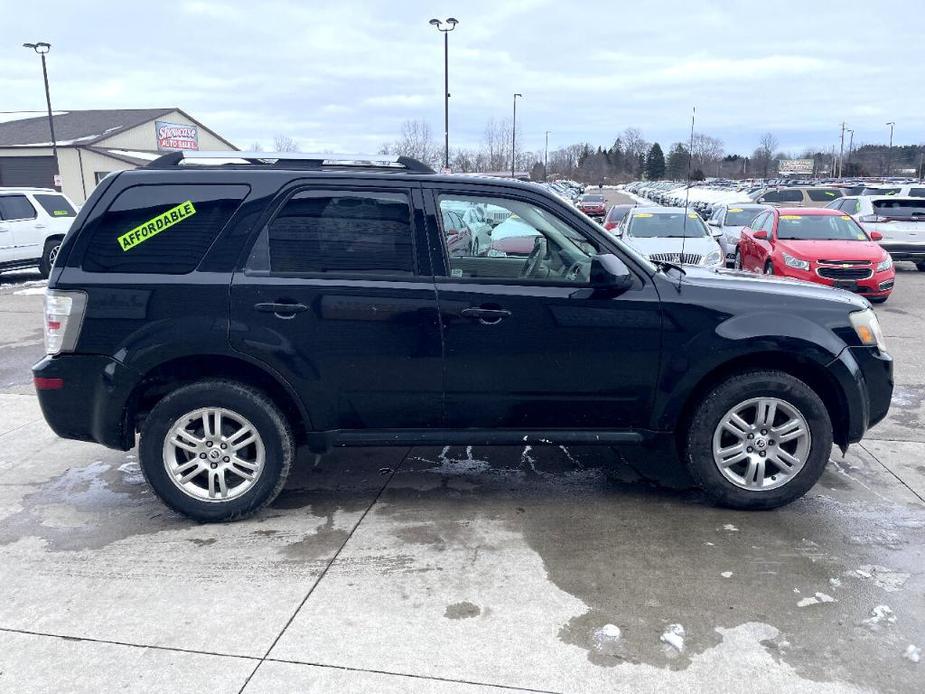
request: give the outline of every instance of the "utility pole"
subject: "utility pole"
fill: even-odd
[[[513,98],[513,112],[512,135],[512,153],[511,176],[513,179],[515,176],[516,152],[516,108],[517,98],[522,97],[522,93],[514,93]]]
[[[891,121],[886,123],[886,125],[890,126],[890,131],[888,151],[887,165],[887,169],[886,176],[890,177],[891,173],[892,155],[893,138],[895,122]]]
[[[837,177],[838,179],[842,179],[844,160],[844,143],[846,127],[846,123],[842,121],[841,127],[840,146]]]
[[[846,129],[849,133],[849,142],[847,156],[847,161],[850,166],[852,154],[853,148],[853,143],[854,129]]]
[[[548,149],[549,135],[551,131],[546,130],[545,133],[545,139],[544,162],[544,182],[548,180]]]

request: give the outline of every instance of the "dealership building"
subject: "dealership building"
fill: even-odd
[[[156,109],[110,109],[55,112],[53,116],[58,155],[58,168],[55,163],[47,114],[0,122],[0,187],[22,186],[55,187],[54,171],[59,168],[59,188],[78,204],[85,201],[99,181],[109,173],[143,166],[166,152],[178,150],[233,150],[237,147],[177,107]]]

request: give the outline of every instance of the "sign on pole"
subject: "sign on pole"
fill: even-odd
[[[778,170],[779,174],[784,175],[812,175],[814,172],[814,159],[792,159],[790,160],[780,160]]]
[[[172,123],[164,121],[155,121],[155,125],[158,150],[198,150],[198,127],[194,125]]]

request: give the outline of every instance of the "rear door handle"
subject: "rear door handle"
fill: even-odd
[[[490,325],[498,323],[503,319],[511,315],[511,311],[504,309],[500,309],[477,307],[470,307],[461,310],[460,315],[466,318],[477,319],[484,325]]]
[[[255,304],[254,309],[260,312],[273,313],[278,317],[286,319],[293,318],[296,313],[300,313],[308,310],[308,306],[302,303],[282,302],[265,302]]]

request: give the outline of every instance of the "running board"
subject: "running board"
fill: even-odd
[[[344,446],[371,447],[399,445],[596,445],[640,444],[649,438],[650,433],[637,430],[544,430],[502,430],[480,429],[447,430],[431,429],[403,429],[399,430],[339,430],[309,433],[307,437],[309,446],[314,451],[325,451],[331,448]]]

